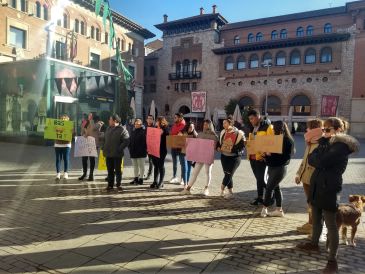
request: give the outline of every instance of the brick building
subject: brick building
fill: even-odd
[[[330,113],[344,117],[352,123],[352,134],[365,137],[365,82],[363,78],[365,71],[365,1],[348,2],[345,6],[234,23],[230,23],[220,14],[214,5],[212,12],[207,14],[201,9],[199,15],[170,22],[165,14],[163,23],[155,26],[163,32],[163,48],[146,57],[159,68],[155,72],[156,88],[146,92],[144,99],[144,106],[146,110],[151,100],[155,100],[158,111],[169,116],[178,111],[189,113],[191,108],[191,90],[207,91],[207,102],[211,110],[215,110],[222,119],[225,115],[224,108],[230,99],[237,99],[241,108],[251,106],[260,109],[264,114],[266,95],[268,96],[267,111],[272,120],[284,118],[291,119],[302,127],[308,117],[324,117]],[[205,114],[190,114],[191,117],[201,117]],[[337,112],[335,106],[337,100],[338,104]]]
[[[155,36],[151,32],[116,12],[112,11],[116,37],[110,49],[109,18],[106,23],[106,30],[103,26],[102,11],[100,16],[95,15],[94,1],[89,0],[56,1],[50,0],[1,0],[0,11],[0,78],[0,132],[29,132],[34,128],[33,124],[39,125],[43,119],[38,119],[40,115],[54,116],[58,110],[57,103],[64,104],[77,101],[77,106],[71,110],[68,106],[62,106],[61,110],[67,110],[72,112],[76,121],[81,119],[81,115],[90,111],[115,111],[119,87],[114,81],[117,77],[115,48],[119,41],[119,49],[127,67],[134,76],[135,80],[133,85],[128,88],[129,95],[135,97],[137,115],[142,115],[142,101],[144,77],[143,73],[144,61],[144,41]],[[65,78],[75,78],[74,82],[70,82],[66,90],[67,83],[63,81],[58,91],[54,80],[60,75]],[[83,83],[76,83],[76,79],[81,79]],[[66,99],[62,97],[74,97]],[[80,98],[82,93],[84,97]]]

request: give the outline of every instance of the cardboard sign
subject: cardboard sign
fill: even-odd
[[[206,164],[210,164],[214,163],[215,147],[215,141],[213,140],[194,138],[187,138],[186,141],[186,159],[189,161]]]
[[[185,147],[186,141],[187,136],[169,135],[166,139],[167,146],[168,148],[172,148],[181,149]]]
[[[254,144],[255,150],[256,152],[261,153],[265,152],[282,154],[283,148],[283,135],[265,135],[261,136],[256,136]]]
[[[256,154],[256,151],[255,140],[247,140],[246,147],[245,145],[246,150],[246,154],[248,155],[252,155]]]
[[[75,146],[74,157],[86,157],[84,156],[93,157],[98,157],[95,140],[95,138],[91,136],[89,136],[86,138],[83,136],[79,136],[75,138]]]
[[[98,166],[98,170],[104,171],[107,170],[106,162],[106,158],[104,157],[103,152],[104,151],[100,150],[99,157]],[[124,159],[123,157],[121,164],[121,171],[123,174],[124,164]]]
[[[74,124],[72,121],[67,121],[56,119],[47,118],[45,127],[44,132],[44,139],[55,140],[69,141],[69,143],[72,139],[72,136]]]
[[[146,140],[147,144],[147,151],[149,155],[152,155],[158,158],[160,158],[160,147],[162,131],[161,129],[157,128],[148,127],[147,130]]]

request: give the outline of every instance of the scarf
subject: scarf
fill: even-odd
[[[314,128],[316,129],[311,129],[307,130],[307,131],[304,135],[304,136],[306,143],[318,143],[318,140],[322,137],[323,133],[321,128]]]

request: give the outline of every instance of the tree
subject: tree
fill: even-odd
[[[245,107],[247,106],[245,106],[242,113],[243,119],[243,121],[244,125],[248,126],[250,123],[248,115],[248,112],[251,110],[253,110],[253,107],[249,106]]]
[[[230,100],[226,106],[224,108],[227,115],[233,115],[237,104],[238,104],[238,100],[234,99],[230,99]]]

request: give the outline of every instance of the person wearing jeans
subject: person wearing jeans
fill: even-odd
[[[265,161],[268,167],[268,176],[263,206],[261,213],[261,217],[271,216],[274,217],[283,217],[284,213],[282,209],[282,202],[283,198],[279,183],[284,179],[287,171],[287,166],[289,163],[292,155],[294,151],[294,141],[287,126],[285,122],[279,121],[275,121],[273,125],[275,135],[283,135],[283,149],[281,154],[277,153],[265,153]],[[268,212],[268,208],[272,203],[274,197],[276,204],[276,210],[272,212]]]
[[[185,155],[181,153],[181,149],[177,149],[173,148],[171,151],[173,166],[173,177],[170,181],[170,183],[178,183],[179,179],[177,177],[177,160],[179,159],[180,164],[181,168],[181,177],[182,179],[186,184],[187,180],[187,163],[185,157]],[[174,124],[171,129],[170,135],[177,135],[181,134],[186,124],[182,113],[176,113],[174,117]]]
[[[60,180],[61,178],[61,165],[62,159],[64,162],[64,172],[63,179],[67,180],[68,178],[68,172],[70,163],[70,159],[71,143],[70,141],[55,140],[55,144],[54,145],[55,149],[56,161],[56,172],[57,172],[56,176],[56,180]],[[67,121],[69,121],[69,116],[65,115],[60,116],[60,120]]]
[[[149,153],[148,155],[148,159],[149,165],[147,174],[144,179],[145,180],[149,180],[152,173],[153,168],[153,164],[151,155]],[[148,127],[154,127],[154,116],[150,115],[148,115],[146,122],[145,128],[146,126],[146,132],[148,129]]]
[[[221,162],[224,172],[224,176],[221,187],[221,196],[228,199],[233,197],[233,176],[235,172],[239,166],[241,162],[241,158],[244,146],[245,138],[243,131],[239,130],[233,126],[234,122],[233,118],[230,116],[223,121],[223,125],[224,129],[220,134],[219,142],[217,144],[217,149],[221,154]],[[228,189],[228,193],[224,194],[226,187]]]
[[[143,180],[145,160],[147,153],[146,134],[146,130],[142,126],[142,119],[136,119],[134,123],[134,130],[132,130],[130,140],[129,149],[134,169],[134,180],[129,183],[132,184],[136,184],[143,185]]]
[[[124,127],[120,125],[121,119],[116,113],[109,118],[109,126],[106,131],[104,137],[103,152],[106,158],[106,162],[108,174],[108,186],[106,187],[106,191],[112,191],[114,188],[115,179],[116,181],[117,190],[122,191],[121,183],[122,177],[121,170],[121,166],[122,160],[124,156],[124,150],[129,144],[129,133]]]
[[[312,221],[313,221],[311,242],[298,244],[297,248],[308,251],[319,251],[319,240],[323,226],[322,215],[324,218],[328,232],[327,237],[327,244],[329,251],[328,261],[323,273],[338,273],[337,256],[339,241],[338,228],[336,222],[336,214],[343,181],[342,176],[346,169],[348,162],[349,155],[358,151],[360,146],[358,141],[354,138],[343,133],[347,130],[347,123],[336,117],[331,117],[324,122],[323,137],[319,139],[317,148],[308,156],[308,163],[315,168],[311,178],[310,193],[308,201],[312,207]]]
[[[181,134],[180,132],[179,135],[183,135],[188,137],[186,138],[197,138],[198,134],[195,129],[195,126],[193,122],[190,122],[190,123],[186,125]],[[188,184],[190,178],[191,172],[192,166],[193,168],[193,164],[191,161],[187,161],[186,159],[186,166],[183,178],[184,182],[184,188],[186,188]],[[185,148],[181,150],[181,155],[185,157],[184,158],[186,157],[186,153]]]

